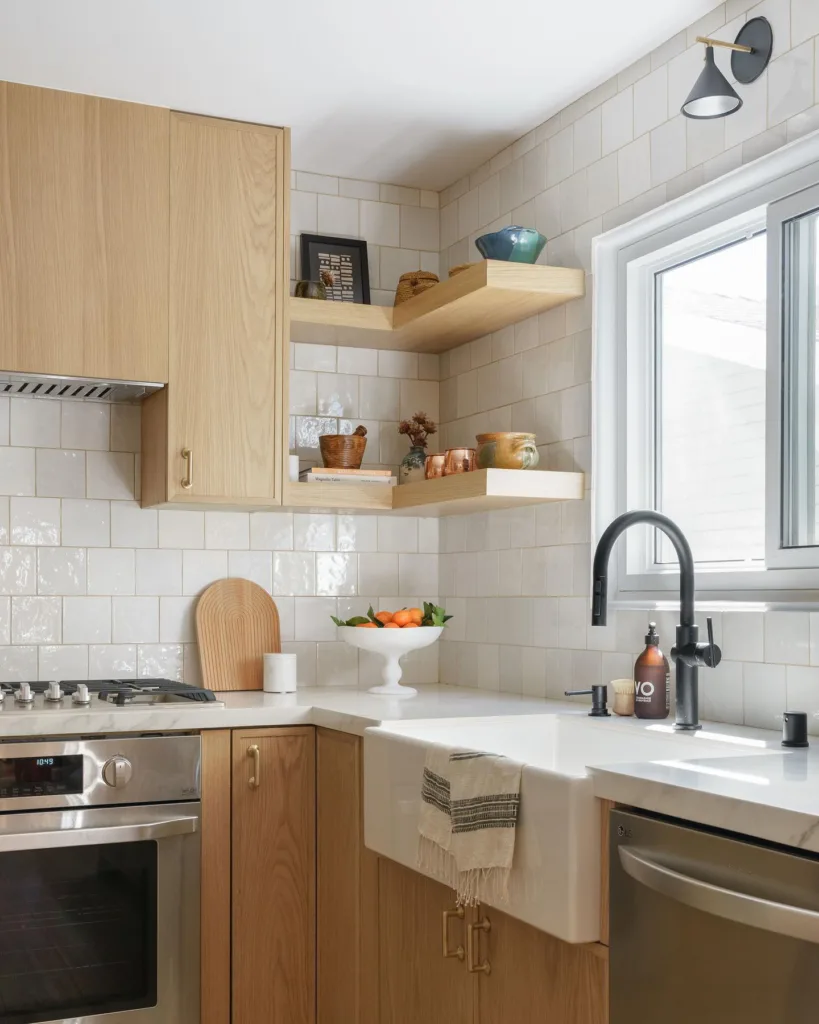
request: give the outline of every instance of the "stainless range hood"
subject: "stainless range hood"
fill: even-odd
[[[138,400],[161,389],[164,385],[160,383],[115,381],[101,379],[15,373],[1,373],[0,378],[0,395],[16,395],[30,397],[42,397],[72,399],[89,399],[113,402],[130,402]]]

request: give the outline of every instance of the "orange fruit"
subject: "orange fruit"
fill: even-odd
[[[402,628],[406,629],[407,628],[419,628],[419,624],[416,622],[407,622]]]
[[[408,609],[409,613],[411,617],[411,621],[415,624],[419,626],[421,625],[423,618],[423,613],[422,609],[416,607]]]
[[[392,621],[385,623],[383,628],[400,628],[396,622]]]
[[[391,622],[393,618],[393,613],[388,611],[380,611],[375,614],[375,618],[383,624],[385,625]]]
[[[409,610],[403,609],[394,613],[393,617],[393,621],[397,626],[402,627],[404,626],[412,620],[412,616]]]
[[[357,624],[356,628],[378,628],[375,623],[367,622],[369,623],[361,623]]]

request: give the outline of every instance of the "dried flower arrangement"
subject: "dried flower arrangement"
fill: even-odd
[[[412,447],[427,447],[428,437],[437,432],[437,425],[427,417],[425,413],[419,411],[409,419],[400,421],[398,432],[409,437]]]

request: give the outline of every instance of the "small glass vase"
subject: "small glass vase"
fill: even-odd
[[[418,481],[425,479],[425,470],[426,448],[423,446],[413,446],[406,454],[403,458],[399,467],[398,478],[398,484],[404,484]]]

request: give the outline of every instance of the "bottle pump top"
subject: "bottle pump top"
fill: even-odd
[[[656,629],[656,623],[650,621],[649,626],[649,631],[645,636],[645,644],[653,646],[659,646],[659,636]]]

